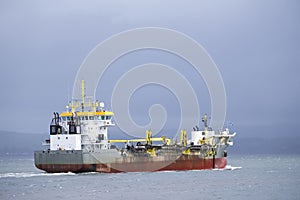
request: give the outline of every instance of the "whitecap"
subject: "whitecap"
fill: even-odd
[[[48,176],[61,176],[72,175],[76,175],[76,174],[71,172],[65,173],[42,173],[26,172],[17,172],[15,173],[6,173],[0,174],[0,178],[26,178],[31,177]]]
[[[228,170],[235,170],[243,168],[241,166],[237,167],[232,166],[230,165],[226,165],[224,168],[220,169],[212,169],[217,171]]]
[[[235,167],[230,165],[226,165],[225,168],[225,170],[232,170],[241,169],[242,167],[241,166]]]

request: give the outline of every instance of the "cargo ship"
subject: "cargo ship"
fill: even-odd
[[[104,103],[85,98],[85,89],[84,82],[82,79],[81,88],[81,100],[70,101],[66,107],[68,109],[61,113],[55,112],[50,125],[50,138],[43,141],[44,149],[34,152],[34,161],[37,168],[49,173],[70,172],[78,173],[85,172],[100,172],[104,173],[135,172],[175,170],[196,170],[220,168],[224,168],[227,163],[227,155],[226,148],[233,145],[232,139],[237,133],[230,134],[229,129],[219,130],[216,132],[208,126],[208,118],[206,114],[201,118],[205,126],[201,131],[198,126],[193,127],[189,137],[186,130],[180,130],[180,139],[171,139],[164,136],[158,137],[152,137],[152,130],[146,130],[145,138],[124,139],[114,140],[109,138],[108,129],[115,125],[112,119],[114,113],[110,111],[105,110]]]

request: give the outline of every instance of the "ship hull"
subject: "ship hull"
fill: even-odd
[[[48,154],[48,159],[41,163],[41,157],[37,151],[35,154],[35,163],[36,167],[42,170],[50,173],[69,172],[79,173],[86,172],[116,173],[123,172],[140,172],[163,171],[186,170],[197,170],[212,169],[216,168],[220,169],[225,167],[227,163],[226,157],[221,157],[217,158],[209,157],[203,158],[203,157],[187,155],[181,155],[176,158],[172,160],[168,159],[154,159],[150,157],[138,157],[129,159],[117,158],[113,161],[104,163],[98,161],[94,162],[86,163],[84,157],[81,153],[53,154]]]

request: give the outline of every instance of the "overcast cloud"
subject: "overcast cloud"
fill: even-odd
[[[48,132],[48,127],[53,111],[63,111],[70,97],[76,73],[84,59],[95,46],[112,35],[129,29],[153,26],[173,29],[187,34],[203,46],[211,56],[221,72],[227,93],[227,120],[232,121],[235,129],[243,137],[281,135],[299,135],[300,109],[300,22],[300,1],[259,1],[170,1],[115,1],[111,2],[95,1],[21,1],[2,0],[0,4],[0,86],[1,90],[0,107],[1,112],[0,119],[1,130],[32,133]],[[167,53],[154,51],[144,51],[130,54],[121,58],[113,64],[98,89],[99,96],[110,108],[110,97],[114,82],[127,70],[139,64],[154,62],[171,65],[179,71],[183,65],[187,67],[182,72],[191,82],[198,95],[201,113],[210,112],[209,95],[201,78],[194,75],[188,64],[176,57]],[[178,112],[176,99],[169,92],[162,89],[150,86],[137,92],[131,106],[133,116],[140,124],[147,123],[149,106],[154,103],[165,104],[170,118],[166,125],[166,131],[178,123],[176,116]],[[171,97],[158,98],[162,95],[171,95]],[[149,94],[145,102],[145,93]],[[120,66],[124,66],[120,72]]]

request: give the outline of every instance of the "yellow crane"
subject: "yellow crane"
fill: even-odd
[[[146,133],[146,138],[136,139],[121,139],[113,140],[109,140],[110,143],[123,143],[140,142],[146,142],[146,144],[148,144],[152,145],[152,142],[162,142],[168,145],[172,144],[171,143],[171,139],[164,137],[164,136],[156,138],[152,138],[152,132],[151,130],[147,130]]]

